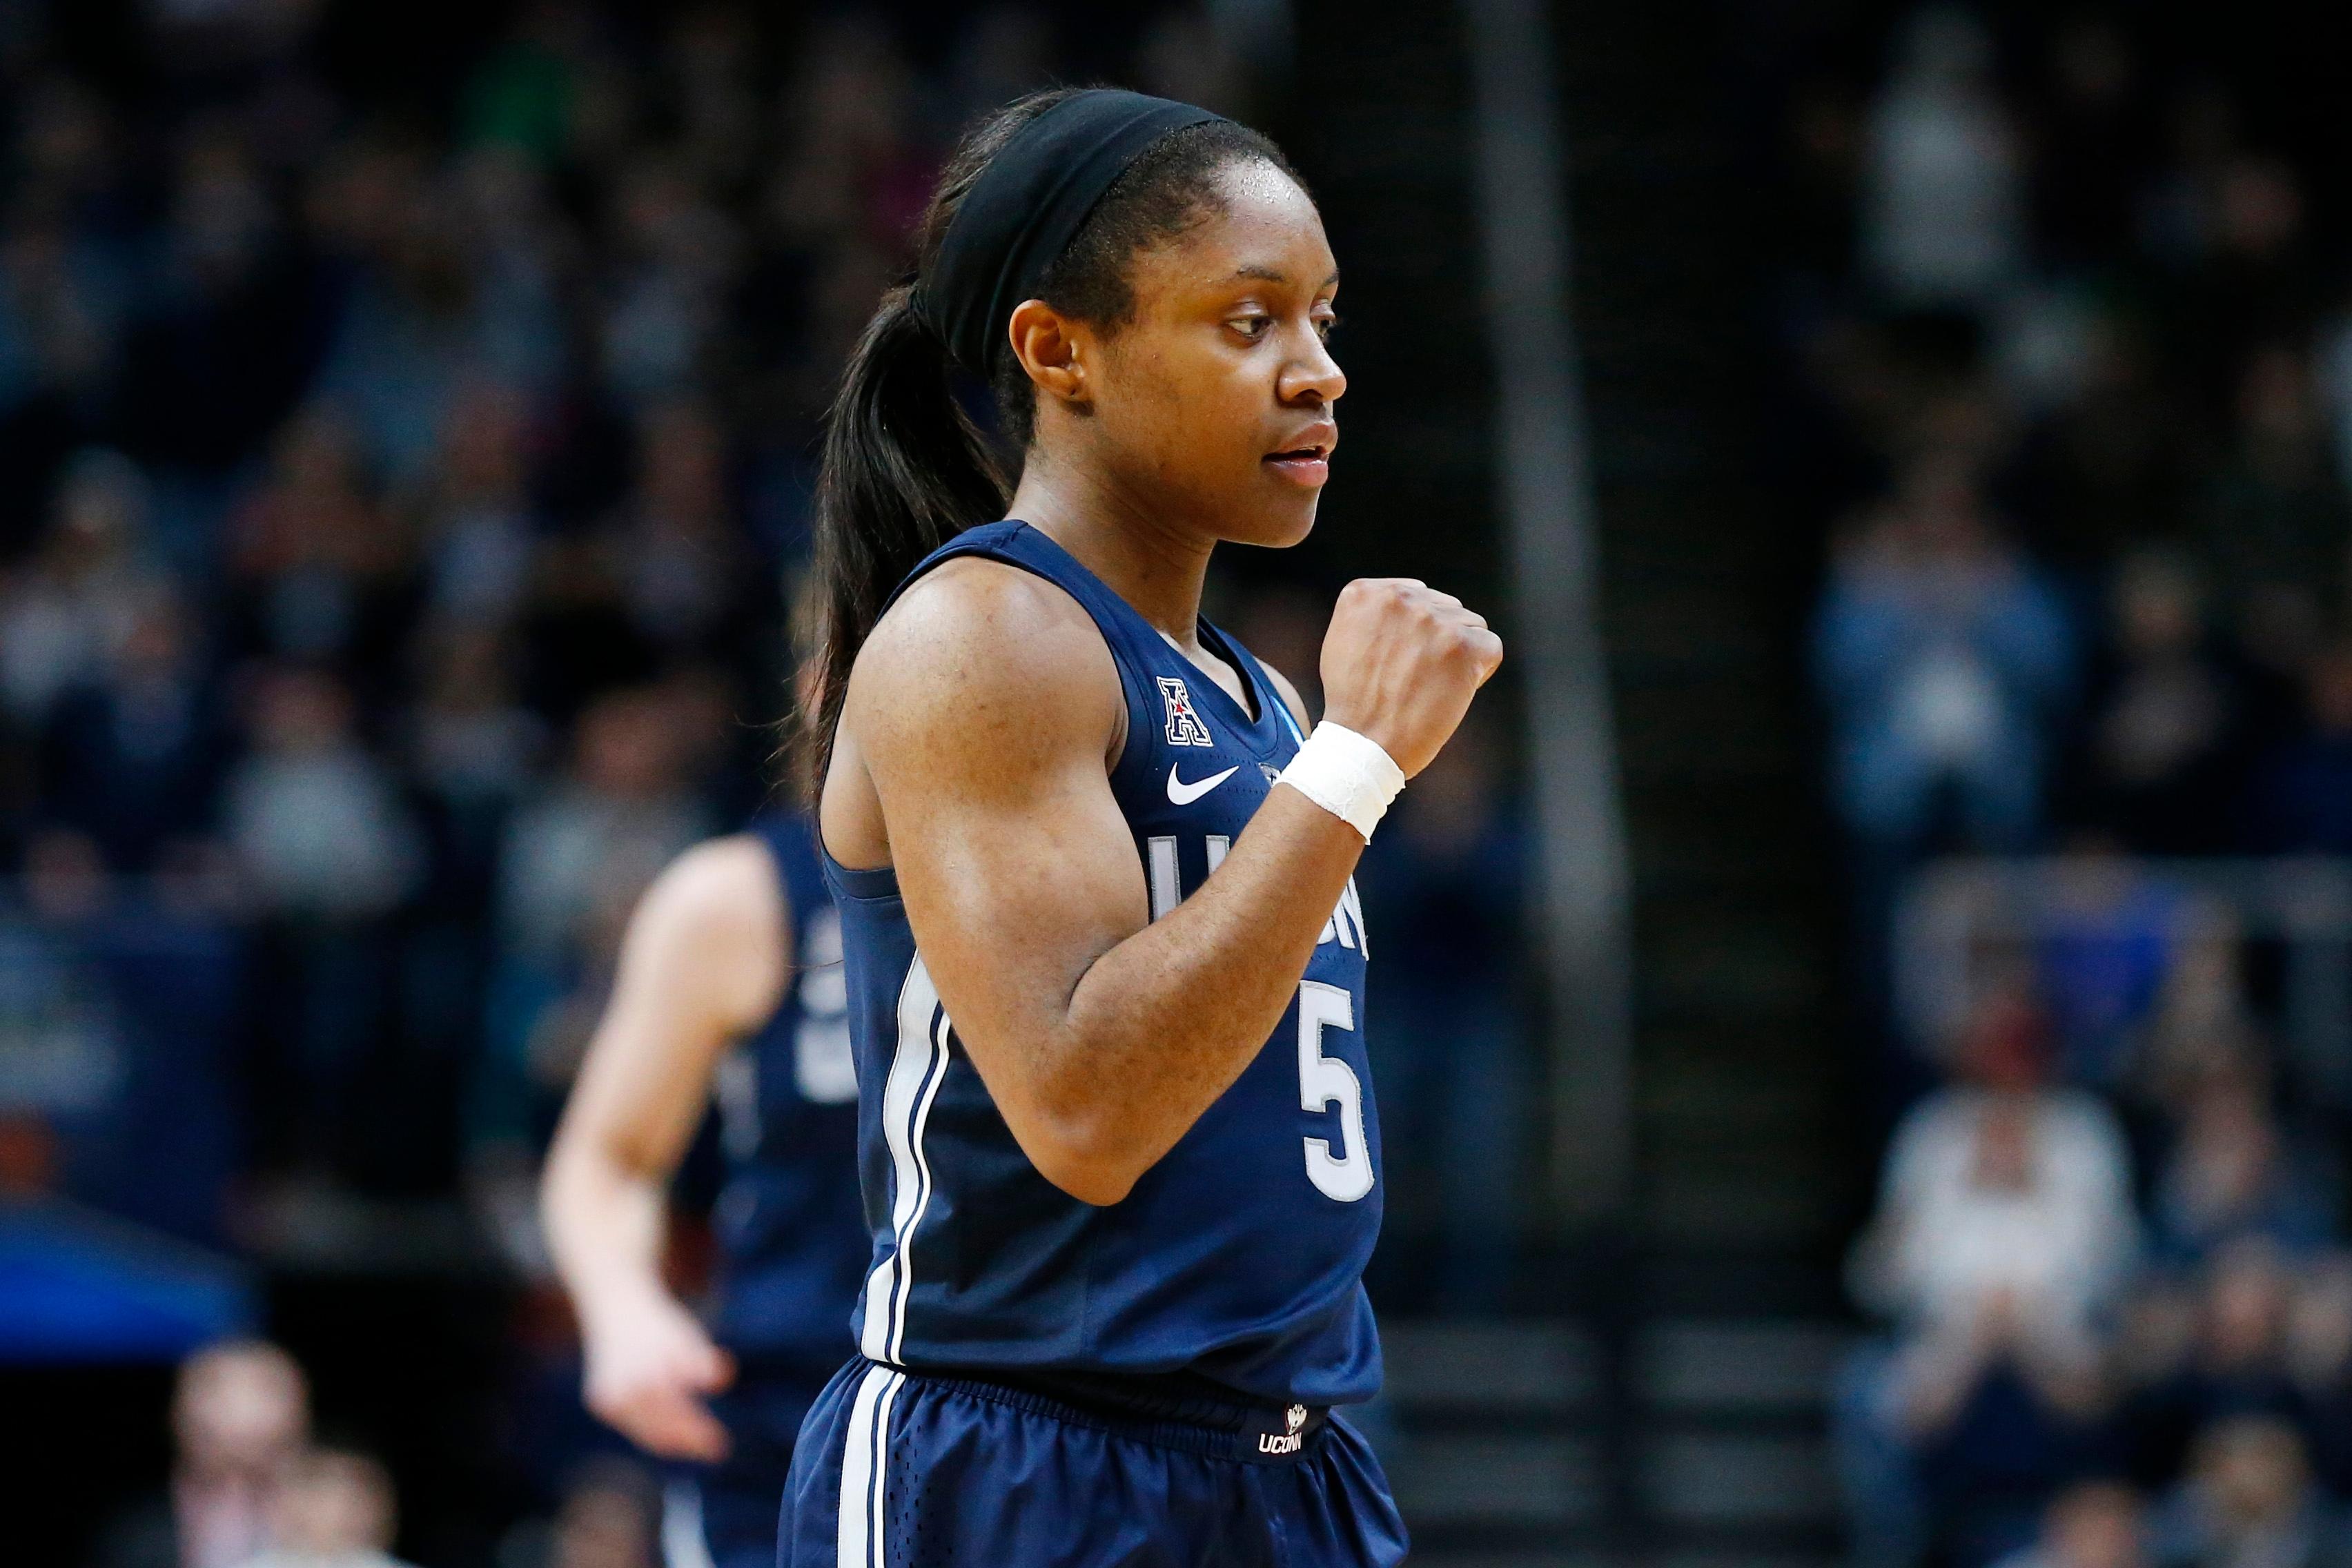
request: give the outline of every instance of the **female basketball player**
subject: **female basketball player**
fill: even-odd
[[[657,879],[632,915],[611,1000],[584,1062],[547,1164],[541,1203],[551,1249],[583,1325],[589,1408],[651,1453],[703,1466],[670,1489],[663,1537],[669,1568],[772,1568],[776,1553],[777,1503],[803,1415],[852,1344],[845,1325],[871,1252],[857,1189],[856,1086],[845,1025],[837,915],[823,887],[810,828],[803,817],[777,816],[686,852]],[[716,1085],[728,1173],[715,1215],[722,1264],[715,1338],[666,1288],[660,1268],[667,1187]]]
[[[1375,1392],[1380,1352],[1360,1278],[1379,1226],[1378,1136],[1362,1042],[1365,938],[1349,877],[1381,811],[1448,738],[1502,653],[1481,617],[1417,582],[1355,582],[1342,594],[1320,657],[1328,712],[1311,735],[1292,689],[1198,616],[1204,570],[1218,542],[1288,546],[1309,531],[1333,448],[1343,377],[1327,349],[1338,276],[1314,204],[1270,142],[1201,110],[1127,93],[1089,89],[1026,99],[978,130],[951,159],[922,231],[914,285],[887,294],[856,353],[828,427],[817,527],[827,617],[811,719],[826,870],[843,915],[867,1204],[877,1247],[856,1321],[861,1348],[812,1409],[792,1470],[779,1554],[783,1565],[1376,1564],[1402,1559],[1403,1531],[1370,1449],[1328,1410]],[[950,394],[950,362],[992,383],[1020,470],[1009,501]]]

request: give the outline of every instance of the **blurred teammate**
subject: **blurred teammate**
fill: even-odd
[[[1388,802],[1444,744],[1502,652],[1480,617],[1417,582],[1357,582],[1343,593],[1320,651],[1327,718],[1311,734],[1294,689],[1198,616],[1204,572],[1217,542],[1292,545],[1311,529],[1345,381],[1326,348],[1338,276],[1314,204],[1270,142],[1205,111],[1128,93],[1095,90],[1034,96],[992,119],[957,150],[923,225],[917,282],[887,296],[855,353],[828,427],[817,527],[826,617],[810,726],[828,873],[842,910],[875,1258],[859,1306],[860,1350],[811,1411],[793,1468],[779,1559],[787,1568],[1148,1563],[1314,1568],[1401,1562],[1404,1532],[1370,1447],[1328,1409],[1377,1390],[1381,1354],[1360,1278],[1379,1228],[1378,1133],[1363,1045],[1365,936],[1350,873]],[[950,361],[991,382],[1023,468],[1011,503],[951,395]]]
[[[777,1505],[803,1412],[851,1344],[845,1323],[871,1248],[860,1210],[855,1148],[857,1091],[846,1031],[838,921],[820,878],[808,828],[798,816],[769,816],[746,833],[702,844],[675,860],[647,890],[629,922],[612,996],[582,1069],[546,1166],[541,1202],[551,1249],[583,1324],[588,1406],[649,1452],[704,1467],[671,1489],[663,1536],[671,1568],[768,1568],[774,1561]],[[729,1174],[714,1217],[723,1261],[716,1323],[708,1331],[663,1282],[666,1190],[716,1089]]]

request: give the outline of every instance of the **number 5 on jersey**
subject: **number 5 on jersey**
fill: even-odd
[[[1359,1201],[1371,1190],[1374,1181],[1371,1160],[1365,1142],[1361,1084],[1346,1060],[1322,1053],[1322,1037],[1325,1028],[1354,1029],[1352,998],[1348,990],[1316,981],[1302,981],[1299,994],[1297,1051],[1302,1110],[1319,1112],[1337,1100],[1345,1151],[1335,1156],[1331,1141],[1311,1136],[1303,1139],[1306,1171],[1311,1182],[1322,1194],[1340,1202]]]

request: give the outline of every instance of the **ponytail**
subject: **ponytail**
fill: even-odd
[[[1000,465],[985,439],[953,395],[945,347],[916,319],[908,286],[887,291],[853,351],[827,417],[815,502],[814,567],[816,581],[815,627],[796,741],[802,784],[813,800],[821,788],[854,659],[892,592],[921,560],[964,529],[1002,516],[1009,493]]]
[[[963,530],[1003,516],[1011,486],[994,450],[956,400],[950,378],[950,350],[915,310],[911,286],[887,291],[854,350],[828,415],[816,492],[811,621],[790,742],[798,780],[812,804],[823,788],[854,660],[894,590],[924,558]],[[1213,175],[1229,162],[1261,160],[1297,178],[1271,142],[1243,126],[1213,118],[1160,136],[1127,163],[1037,283],[1035,296],[1070,315],[1111,326],[1129,318],[1134,309],[1125,273],[1135,251],[1181,233],[1195,214],[1217,199]],[[915,237],[917,276],[931,276],[950,225],[982,174],[1024,125],[1087,90],[1064,88],[1034,93],[1000,110],[971,129],[950,155]],[[1034,391],[1007,350],[995,343],[986,364],[971,367],[991,382],[1008,451],[1024,454],[1033,433]]]

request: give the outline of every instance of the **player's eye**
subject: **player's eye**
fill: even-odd
[[[1319,338],[1328,342],[1339,323],[1339,318],[1334,313],[1324,313],[1314,318],[1314,327]]]
[[[1272,326],[1272,317],[1263,313],[1250,313],[1229,318],[1227,324],[1246,340],[1255,342],[1262,338]]]

